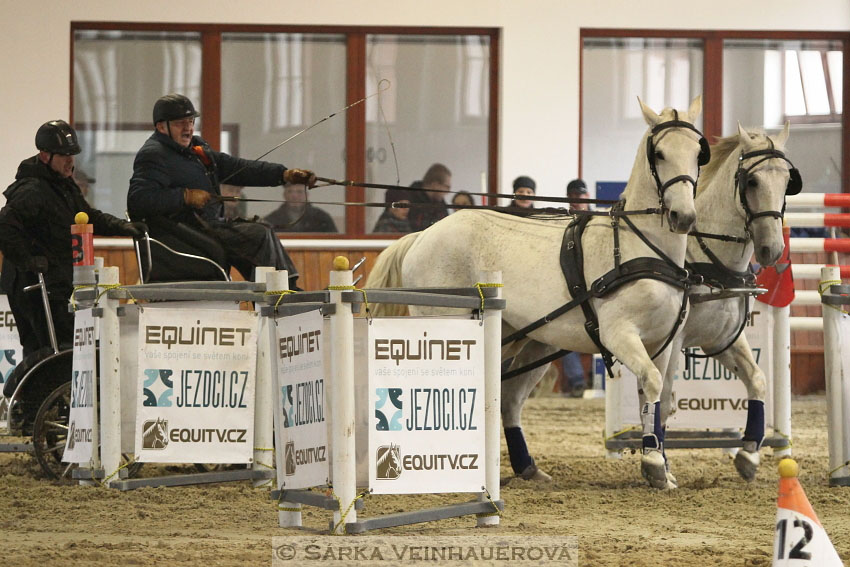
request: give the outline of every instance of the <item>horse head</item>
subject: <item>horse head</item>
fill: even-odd
[[[645,136],[644,147],[647,167],[666,215],[671,231],[681,234],[689,232],[697,219],[694,201],[695,190],[700,167],[708,162],[710,155],[708,144],[701,132],[693,125],[701,112],[701,96],[697,96],[686,111],[665,108],[659,115],[638,99],[645,120],[650,127]]]
[[[759,264],[767,266],[773,265],[780,257],[784,249],[782,230],[786,194],[796,194],[802,189],[800,174],[783,152],[789,135],[789,123],[786,122],[782,131],[773,138],[759,132],[749,132],[738,124],[738,138],[740,153],[728,159],[736,159],[735,187],[741,213],[744,217],[748,234],[752,237],[756,259]]]

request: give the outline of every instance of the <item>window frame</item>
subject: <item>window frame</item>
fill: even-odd
[[[701,40],[703,44],[703,124],[703,134],[710,140],[722,134],[723,42],[730,39],[791,40],[815,40],[839,42],[841,46],[843,71],[842,82],[842,107],[844,111],[840,118],[842,147],[841,152],[842,192],[850,193],[850,114],[846,110],[850,101],[850,32],[728,30],[681,30],[598,28],[580,28],[579,79],[583,76],[584,43],[586,38],[685,38]],[[579,101],[579,176],[582,169],[582,146],[583,134],[582,115],[583,101],[581,80],[577,81]],[[833,95],[829,92],[830,101]]]
[[[221,117],[221,57],[222,37],[223,33],[271,33],[337,34],[346,36],[346,103],[349,104],[366,97],[366,37],[375,34],[412,35],[470,35],[487,36],[489,40],[489,71],[487,161],[488,192],[494,193],[499,184],[498,180],[500,79],[500,29],[483,27],[344,26],[302,25],[225,24],[72,21],[70,37],[70,120],[74,121],[74,45],[76,32],[96,30],[174,32],[193,32],[201,34],[201,112],[204,118],[204,138],[214,148],[220,147]],[[365,104],[350,108],[341,119],[345,120],[345,148],[346,179],[361,181],[365,179],[367,157]],[[365,211],[363,207],[346,207],[345,232],[337,234],[307,233],[286,233],[287,239],[359,239],[382,240],[394,238],[394,235],[369,233],[365,224]],[[344,198],[350,202],[364,202],[365,188],[348,186]]]

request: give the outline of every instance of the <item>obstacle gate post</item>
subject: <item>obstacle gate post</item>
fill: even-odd
[[[121,460],[121,418],[120,357],[120,329],[117,311],[118,300],[109,298],[105,293],[99,305],[103,308],[100,324],[100,416],[101,450],[101,460],[106,477],[115,476],[110,480],[117,480],[117,473]],[[109,267],[100,271],[100,285],[119,284],[119,268]]]
[[[850,459],[850,426],[847,422],[847,417],[850,413],[850,387],[846,382],[846,375],[842,360],[842,321],[848,317],[842,310],[846,311],[847,305],[827,304],[829,298],[834,297],[830,290],[831,285],[840,282],[838,267],[827,267],[822,269],[820,288],[823,292],[823,305],[824,347],[827,406],[829,460],[829,485],[850,486],[850,468],[847,464]]]
[[[500,500],[500,447],[501,431],[500,420],[501,410],[500,406],[501,384],[501,336],[502,314],[501,309],[487,309],[483,311],[485,374],[485,407],[484,414],[485,436],[485,489],[493,501]],[[482,272],[479,277],[481,282],[499,284],[503,283],[501,271]],[[477,517],[477,527],[498,525],[500,518],[498,514]],[[478,499],[484,502],[487,498],[487,494],[481,494]],[[502,298],[501,289],[497,288],[496,298]]]
[[[791,456],[791,386],[790,365],[791,361],[790,352],[790,306],[780,307],[767,306],[773,313],[774,326],[772,339],[773,345],[773,356],[774,412],[774,429],[775,435],[785,438],[787,442],[786,446],[776,448],[774,452],[775,456]]]
[[[263,338],[268,334],[268,319],[264,317],[259,317],[256,376],[255,381],[255,399],[253,469],[269,470],[274,468],[273,453],[273,378],[271,374],[270,355],[271,344]],[[266,290],[286,289],[277,287],[269,287],[269,282],[274,280],[275,272],[273,267],[257,267],[255,271],[255,283],[266,283]],[[274,482],[270,479],[255,479],[253,483],[254,487],[271,487]],[[283,271],[284,282],[288,282],[287,272]],[[259,309],[261,304],[257,303],[255,309]]]
[[[352,287],[352,272],[346,269],[330,271],[330,302],[335,305],[336,312],[330,317],[330,325],[332,345],[331,351],[330,406],[333,413],[332,428],[332,458],[333,490],[340,506],[334,513],[334,534],[344,534],[346,529],[345,523],[355,523],[357,519],[354,503],[356,495],[356,487],[354,385],[354,352],[353,319],[351,304],[342,300],[343,291]]]

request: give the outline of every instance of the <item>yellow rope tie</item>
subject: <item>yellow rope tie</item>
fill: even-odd
[[[605,436],[603,432],[603,438],[605,442],[625,434],[632,431],[639,430],[643,427],[639,425],[633,425],[635,426],[628,427],[616,432],[609,436]]]
[[[367,318],[371,320],[371,312],[367,296],[365,289],[359,289],[352,285],[348,286],[329,286],[326,288],[330,291],[356,291],[360,292],[363,296],[364,310]]]
[[[278,509],[279,511],[292,512],[301,512],[302,510],[300,507],[296,508],[281,506],[283,505],[278,505]]]
[[[773,447],[774,452],[793,448],[793,444],[790,437],[778,430],[774,430],[774,434],[777,435],[787,441],[787,445],[780,447]]]
[[[478,290],[481,301],[480,309],[483,313],[484,307],[485,299],[482,288],[500,288],[504,285],[500,283],[489,283],[477,282],[475,285],[476,289]]]
[[[831,285],[839,285],[843,282],[839,279],[840,280],[827,280],[819,282],[818,287],[818,292],[821,298]],[[828,304],[821,303],[822,307],[827,307],[838,311],[846,315],[850,315],[849,312],[837,306]]]
[[[345,519],[358,500],[362,499],[369,494],[369,489],[366,489],[355,497],[351,502],[348,507],[343,514],[341,514],[340,520],[334,526],[332,530],[331,535],[345,535],[343,534],[337,534],[337,529],[342,525],[344,526]],[[332,496],[337,502],[340,506],[341,510],[341,503],[339,498],[331,487],[330,491]]]
[[[90,284],[74,286],[71,296],[70,302],[73,310],[76,311],[76,300],[75,295],[78,290],[85,289],[101,289],[94,301],[94,305],[98,304],[102,296],[112,289],[124,289],[132,300],[136,301],[132,294],[120,283],[118,284]]]
[[[75,294],[79,290],[92,288],[96,288],[97,286],[93,284],[82,285],[74,286],[72,292],[70,300],[70,305],[71,303],[72,310],[76,311],[77,310]]]
[[[109,481],[123,469],[129,466],[135,462],[133,461],[128,461],[120,466],[112,473],[106,477],[105,477],[103,481],[100,481],[100,485],[104,487],[108,487]]]
[[[277,302],[276,302],[274,307],[276,310],[284,296],[297,293],[296,291],[292,290],[273,290],[264,292],[264,295],[279,295]]]
[[[477,513],[475,514],[477,518],[492,517],[496,516],[500,517],[502,516],[502,512],[493,500],[489,492],[486,488],[482,486],[483,493],[495,510],[492,512]]]
[[[828,472],[828,476],[832,476],[832,474],[845,467],[850,467],[850,461],[847,461],[833,469]]]

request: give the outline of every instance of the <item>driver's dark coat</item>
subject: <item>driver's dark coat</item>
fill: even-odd
[[[86,201],[72,177],[64,178],[39,160],[36,155],[21,162],[16,175],[16,181],[5,190],[6,204],[0,212],[0,250],[3,254],[3,264],[0,285],[8,294],[14,286],[30,285],[36,281],[35,275],[24,270],[27,261],[33,256],[47,257],[48,269],[44,275],[49,290],[67,297],[72,288],[73,274],[70,227],[74,222],[75,215],[81,211],[87,213],[95,234],[109,236],[121,234],[125,221],[91,207]]]
[[[220,196],[219,183],[225,178],[229,184],[243,186],[276,186],[282,184],[284,165],[260,161],[250,161],[212,150],[202,138],[194,135],[188,148],[184,148],[165,134],[154,131],[136,155],[128,195],[128,210],[134,221],[154,216],[163,216],[197,225],[193,209],[184,204],[183,192],[184,188],[201,189]],[[222,203],[210,201],[201,212],[204,220],[214,220],[222,217]],[[194,147],[200,147],[204,156],[200,156]]]

